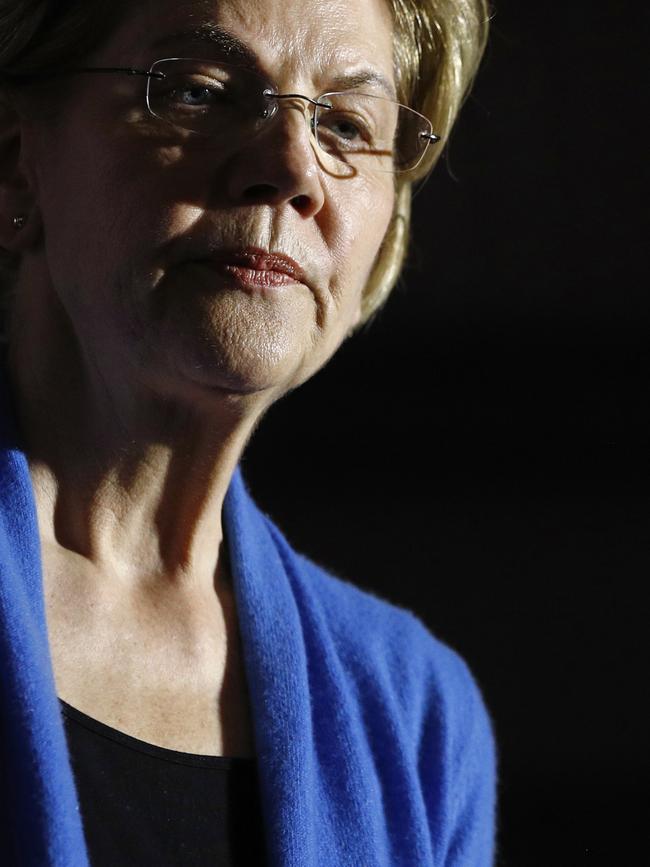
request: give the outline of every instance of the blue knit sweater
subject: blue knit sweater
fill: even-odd
[[[222,513],[228,542],[254,726],[264,821],[271,864],[293,867],[489,867],[493,856],[495,784],[495,753],[489,720],[478,689],[461,658],[434,638],[415,615],[331,575],[291,548],[279,530],[254,504],[237,469],[232,479]],[[46,630],[38,532],[31,481],[12,413],[7,380],[0,381],[0,757],[0,863],[25,867],[85,867],[88,863],[79,808],[53,676]]]

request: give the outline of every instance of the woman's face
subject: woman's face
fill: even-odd
[[[185,397],[212,388],[247,394],[264,390],[275,397],[305,380],[324,364],[359,318],[361,294],[387,228],[393,208],[393,177],[389,174],[343,176],[324,167],[309,132],[304,101],[280,101],[278,115],[258,135],[232,147],[176,130],[146,112],[144,77],[90,74],[70,79],[70,96],[56,121],[29,127],[25,151],[34,179],[35,203],[44,227],[44,247],[29,254],[41,269],[83,352],[104,379]],[[216,2],[170,2],[138,4],[106,43],[84,65],[148,68],[157,58],[179,56],[230,60],[217,45],[190,38],[169,39],[173,35],[211,22],[243,42],[254,56],[257,70],[282,93],[301,93],[313,98],[331,89],[338,76],[370,70],[393,82],[391,17],[384,0],[220,0]],[[301,281],[268,288],[250,288],[220,269],[197,261],[221,250],[246,247],[281,252],[295,259],[305,272]],[[362,90],[384,96],[372,82]]]

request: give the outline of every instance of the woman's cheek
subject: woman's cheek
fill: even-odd
[[[333,239],[331,250],[333,259],[336,263],[336,278],[332,293],[337,297],[343,297],[350,294],[356,298],[360,296],[367,281],[391,220],[394,204],[393,184],[392,176],[387,176],[388,182],[382,176],[378,175],[367,179],[365,183],[356,187],[354,196],[340,212],[338,236]]]

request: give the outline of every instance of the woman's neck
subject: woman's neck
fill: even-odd
[[[135,584],[157,581],[189,588],[211,588],[218,568],[222,534],[221,511],[230,480],[244,447],[270,400],[262,395],[236,395],[214,392],[183,401],[138,381],[133,371],[121,370],[119,358],[97,370],[73,344],[22,333],[9,347],[9,373],[17,404],[18,419],[33,481],[41,539],[85,558],[108,579]]]

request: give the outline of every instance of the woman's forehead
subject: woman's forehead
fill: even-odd
[[[286,72],[287,76],[339,75],[361,67],[375,73],[377,86],[385,91],[393,87],[393,41],[391,13],[385,0],[225,0],[221,2],[190,0],[181,3],[166,0],[131,7],[122,24],[100,53],[110,60],[131,64],[190,51],[197,55],[260,67],[260,71]]]

